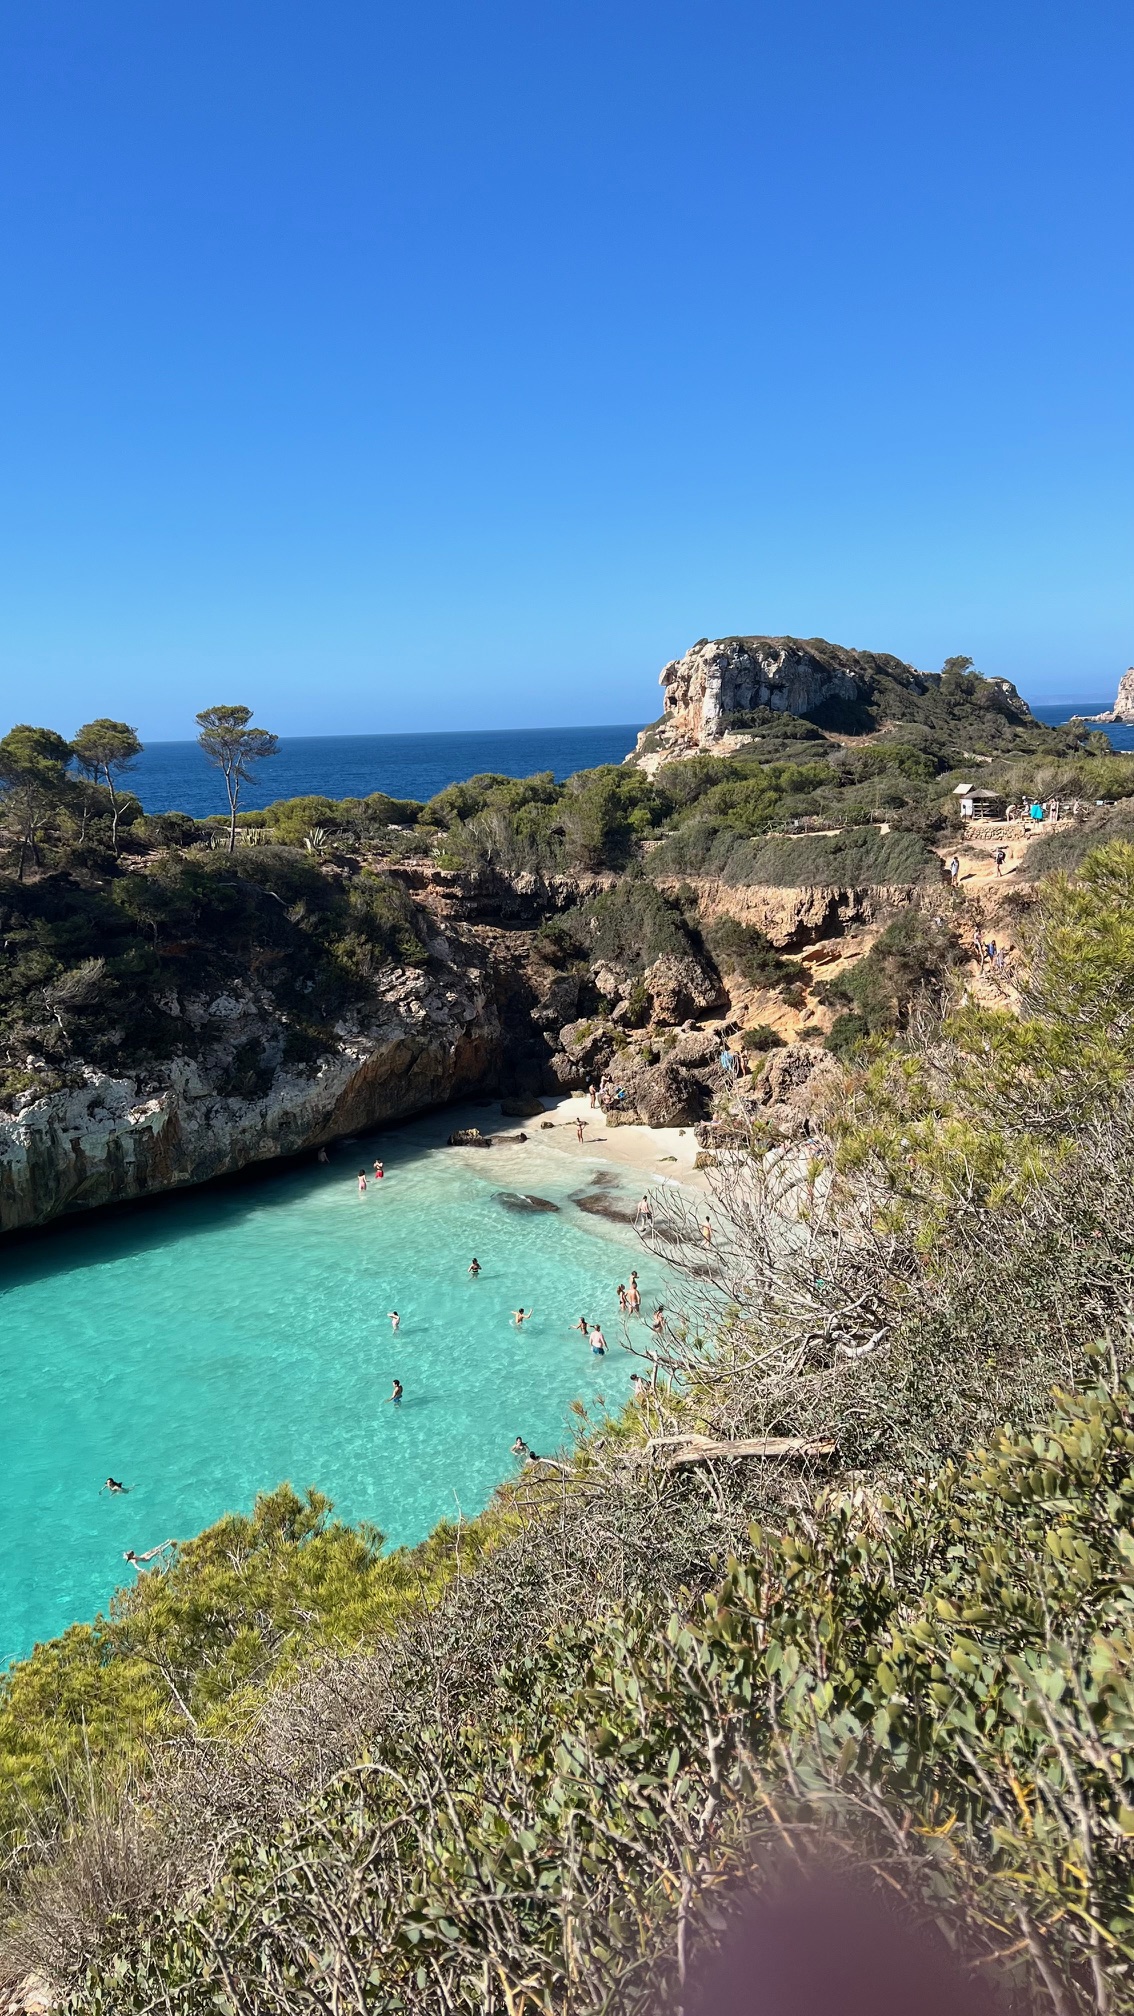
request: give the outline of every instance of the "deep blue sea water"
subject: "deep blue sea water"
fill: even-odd
[[[258,809],[277,800],[312,794],[338,799],[382,791],[393,797],[426,801],[448,785],[485,772],[520,778],[550,770],[559,779],[603,764],[620,763],[633,747],[641,724],[612,726],[435,733],[282,738],[279,753],[259,766],[254,781],[241,791],[241,809]],[[150,743],[127,781],[148,813],[177,810],[200,818],[227,809],[223,780],[193,741]]]
[[[1102,712],[1113,704],[1113,699],[1080,702],[1075,705],[1064,704],[1052,705],[1033,705],[1032,710],[1037,719],[1049,725],[1058,725],[1077,716],[1086,717]],[[1134,751],[1134,724],[1093,724],[1108,736],[1112,746],[1116,751],[1127,752]]]
[[[425,801],[450,784],[486,771],[518,778],[549,770],[559,779],[602,764],[620,763],[632,748],[641,725],[435,733],[283,738],[278,756],[265,762],[241,794],[242,809],[257,810],[276,800],[314,794],[339,799],[383,791],[393,797]],[[200,817],[226,810],[223,782],[193,741],[150,743],[128,781],[147,812],[178,810]],[[1037,705],[1032,709],[1038,719],[1051,724],[1102,711],[1110,702],[1099,700],[1072,705]],[[1105,728],[1115,750],[1134,750],[1134,726]]]

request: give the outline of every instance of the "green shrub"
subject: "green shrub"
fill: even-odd
[[[740,1039],[745,1051],[759,1053],[768,1052],[775,1048],[784,1046],[784,1038],[768,1024],[760,1023],[744,1031]]]

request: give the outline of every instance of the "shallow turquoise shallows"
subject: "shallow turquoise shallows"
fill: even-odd
[[[283,1480],[327,1492],[343,1519],[375,1521],[392,1544],[418,1541],[442,1518],[476,1513],[515,1464],[509,1448],[517,1434],[543,1454],[566,1439],[572,1401],[623,1405],[636,1361],[621,1349],[615,1285],[638,1264],[646,1299],[666,1296],[661,1266],[643,1253],[630,1228],[581,1211],[570,1195],[616,1184],[632,1201],[636,1182],[531,1141],[476,1151],[439,1148],[437,1121],[339,1148],[331,1163],[86,1222],[0,1253],[0,1376],[3,1382],[3,1491],[0,1500],[0,1659],[8,1660],[104,1607],[130,1571],[122,1553],[192,1534]],[[572,1323],[600,1316],[612,1350],[597,1360]],[[509,1210],[499,1193],[534,1193],[560,1205],[558,1213]],[[382,1154],[388,1174],[359,1196],[356,1170]],[[99,1492],[108,1474],[132,1486],[127,1496]],[[521,1331],[510,1320],[520,1303],[536,1312]],[[405,1387],[400,1407],[386,1402],[395,1376]],[[465,1272],[474,1254],[484,1268],[477,1280]],[[386,1312],[402,1316],[396,1337]]]

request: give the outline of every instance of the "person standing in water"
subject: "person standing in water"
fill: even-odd
[[[585,1316],[581,1316],[577,1324],[572,1327],[580,1332],[585,1336],[588,1334],[591,1326]]]
[[[467,1271],[470,1276],[475,1277],[479,1276],[482,1269],[478,1260],[475,1256],[471,1261]]]
[[[403,1396],[403,1386],[399,1379],[394,1378],[391,1393],[387,1398],[386,1404],[393,1404],[398,1405],[402,1402]]]
[[[632,1274],[627,1297],[628,1313],[633,1316],[640,1313],[641,1305],[641,1297],[636,1277]]]
[[[359,1170],[357,1182],[359,1195],[364,1195],[367,1191],[368,1187],[366,1175],[364,1170]]]
[[[513,1320],[517,1328],[520,1327],[526,1322],[530,1320],[533,1314],[533,1310],[529,1309],[527,1310],[521,1305],[518,1309],[512,1312]]]
[[[384,1166],[382,1160],[375,1160],[373,1167],[374,1178],[381,1181],[384,1177]]]
[[[596,1323],[591,1331],[590,1346],[593,1355],[600,1356],[606,1354],[607,1344],[600,1325]]]
[[[635,1218],[635,1229],[645,1229],[652,1228],[653,1222],[652,1206],[648,1194],[644,1194],[638,1205]]]
[[[628,1306],[627,1292],[624,1284],[618,1283],[616,1291],[620,1311],[624,1316],[627,1312]]]
[[[397,1333],[400,1328],[400,1314],[395,1310],[388,1312],[388,1318],[391,1322],[392,1333]]]

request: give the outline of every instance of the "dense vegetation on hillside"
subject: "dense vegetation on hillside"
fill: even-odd
[[[530,1466],[480,1523],[385,1562],[373,1537],[335,1527],[325,1506],[274,1493],[251,1520],[226,1521],[129,1594],[114,1617],[43,1648],[6,1682],[0,1741],[13,1877],[27,1871],[9,1958],[73,1981],[76,2011],[214,2011],[646,2008],[713,1944],[747,1880],[774,1881],[773,1844],[825,1850],[929,1912],[1021,2009],[1128,2009],[1134,1824],[1134,1540],[1129,1310],[1134,1230],[1134,849],[1115,844],[1043,895],[1022,1018],[969,1004],[920,1021],[846,1081],[821,1140],[788,1165],[735,1160],[717,1170],[710,1270],[695,1217],[671,1201],[657,1234],[689,1271],[643,1395],[617,1420],[599,1417],[563,1466]],[[800,1453],[779,1463],[730,1456],[719,1444],[794,1437]],[[897,937],[876,946],[878,983],[912,951]],[[656,891],[636,896],[647,929]]]

